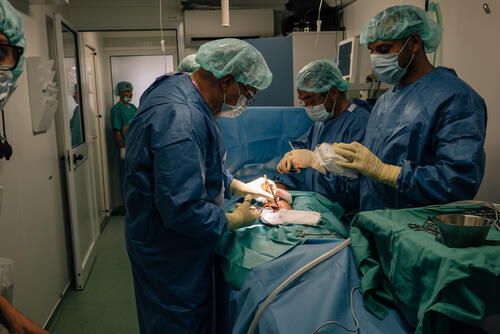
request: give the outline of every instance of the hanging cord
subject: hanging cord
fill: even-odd
[[[319,32],[321,31],[321,27],[322,21],[320,15],[321,15],[321,11],[323,0],[321,0],[319,5],[318,12],[318,17],[316,22],[317,26],[316,33],[316,38],[313,47],[317,47],[316,46],[319,40]]]
[[[277,287],[262,303],[256,314],[253,319],[249,328],[246,334],[252,334],[257,326],[258,322],[266,309],[272,301],[286,286],[292,282],[297,278],[312,268],[339,252],[343,249],[350,244],[350,237],[334,248],[330,250],[308,263],[299,269],[290,276]]]
[[[340,15],[341,27],[343,28],[342,33],[342,40],[346,39],[345,38],[345,31],[343,15],[344,14],[343,11],[343,0],[340,0],[340,9],[342,10],[342,14]]]
[[[320,329],[328,325],[333,324],[337,325],[343,328],[347,331],[352,332],[357,332],[359,329],[359,323],[355,315],[354,308],[354,291],[360,287],[358,286],[352,288],[350,295],[351,299],[351,313],[356,326],[353,330],[348,328],[343,324],[337,321],[328,321],[324,323],[314,330],[312,333],[313,334],[317,333]]]
[[[160,22],[161,39],[160,43],[164,60],[164,70],[166,74],[167,72],[167,64],[165,47],[165,43],[163,31],[162,9],[162,0],[159,0]]]
[[[7,140],[6,132],[5,123],[4,110],[3,108],[1,112],[2,114],[2,122],[3,134],[3,138],[6,142]]]
[[[439,26],[443,26],[441,24],[441,12],[439,7],[437,3],[433,2],[432,1],[429,5],[430,10],[434,12],[436,16],[436,21]],[[442,44],[441,43],[437,50],[434,52],[433,59],[433,66],[436,66],[437,61],[437,57],[438,51],[441,47]]]

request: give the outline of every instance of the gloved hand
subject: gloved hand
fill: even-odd
[[[401,171],[401,167],[383,163],[382,161],[367,148],[358,142],[353,142],[349,144],[339,143],[333,144],[333,151],[352,162],[337,161],[337,166],[354,169],[358,171],[362,174],[370,178],[396,188],[397,183],[397,179]]]
[[[277,166],[277,171],[281,174],[288,174],[293,167],[293,163],[291,155],[291,151],[289,152],[287,152],[280,161]],[[297,172],[300,172],[300,169],[296,169]]]
[[[226,213],[227,222],[226,231],[234,230],[246,226],[250,226],[254,224],[255,220],[259,218],[261,212],[254,207],[250,205],[251,195],[247,195],[244,199],[244,203],[236,205],[236,209],[231,213]]]
[[[297,173],[301,173],[301,168],[313,168],[324,174],[326,173],[325,168],[321,167],[315,155],[312,151],[304,149],[294,149],[294,150],[287,152],[280,161],[277,166],[277,171],[281,174],[288,174],[291,170]]]
[[[267,199],[274,199],[263,177],[261,177],[249,183],[244,183],[238,180],[234,179],[231,184],[229,190],[231,195],[236,196],[245,196],[248,194],[254,197],[264,197]],[[275,193],[276,191],[276,186],[274,182],[270,180],[267,180]]]
[[[326,170],[320,166],[319,161],[318,161],[314,152],[306,149],[296,149],[289,152],[293,163],[293,166],[297,168],[313,168],[325,175]]]
[[[125,147],[122,147],[120,150],[120,158],[121,160],[125,160]]]

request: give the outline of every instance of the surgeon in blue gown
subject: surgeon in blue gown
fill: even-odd
[[[333,144],[333,150],[349,160],[338,165],[355,169],[364,175],[360,184],[360,210],[370,210],[388,208],[403,208],[443,203],[474,198],[482,181],[485,165],[484,145],[487,120],[486,106],[482,98],[466,83],[459,78],[454,70],[443,67],[434,68],[425,54],[436,51],[441,39],[442,29],[422,9],[412,6],[393,6],[379,13],[366,24],[360,37],[361,44],[366,44],[372,53],[371,62],[375,75],[384,82],[395,85],[376,102],[370,117],[363,142]]]
[[[207,43],[200,47],[196,60],[202,66],[191,75],[180,73],[159,77],[142,95],[138,111],[128,130],[126,155],[127,167],[124,189],[126,205],[125,232],[127,249],[132,267],[138,316],[141,333],[208,333],[211,326],[212,308],[212,265],[215,245],[225,230],[231,230],[252,224],[259,215],[259,211],[250,206],[250,195],[272,198],[271,194],[263,189],[264,181],[260,179],[247,183],[235,180],[224,167],[226,152],[216,120],[218,116],[235,117],[244,111],[249,101],[257,91],[268,87],[273,77],[260,52],[246,42],[235,39],[223,39]],[[223,208],[224,195],[248,195],[233,213],[225,214]]]
[[[300,174],[292,173],[293,177],[304,190],[317,192],[336,202],[340,203],[345,210],[347,217],[351,217],[359,208],[359,179],[336,175],[320,164],[314,153],[316,146],[322,143],[349,143],[363,140],[366,126],[371,108],[369,104],[360,100],[349,101],[346,96],[346,91],[350,83],[343,79],[340,71],[335,63],[326,59],[312,61],[299,71],[296,81],[296,85],[299,98],[305,106],[306,113],[314,122],[311,128],[299,138],[292,142],[294,149],[284,155],[276,169],[283,174],[287,174],[294,170],[305,168]]]

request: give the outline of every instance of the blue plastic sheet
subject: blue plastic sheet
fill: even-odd
[[[340,321],[349,328],[355,328],[351,313],[350,300],[351,289],[359,284],[359,279],[352,256],[351,247],[346,248],[296,279],[276,297],[263,314],[254,333],[310,333],[324,322],[332,320]],[[291,251],[272,261],[255,267],[248,276],[241,290],[231,290],[226,286],[218,287],[219,322],[218,333],[246,333],[251,322],[261,303],[279,284],[301,267],[339,244],[343,240],[318,240],[314,239],[298,246]],[[354,293],[354,309],[360,325],[359,333],[412,333],[414,329],[409,326],[396,310],[391,309],[385,320],[379,320],[365,308],[360,293],[357,289]],[[317,333],[345,333],[346,331],[334,325],[328,325]]]
[[[303,134],[311,127],[312,123],[302,107],[249,107],[241,116],[234,118],[219,118],[218,123],[226,146],[227,154],[226,166],[235,178],[244,181],[250,180],[266,174],[269,178],[278,177],[280,181],[288,185],[295,185],[288,176],[282,176],[276,171],[276,167],[283,155],[290,150],[289,141],[293,140]]]

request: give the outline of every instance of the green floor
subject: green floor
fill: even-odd
[[[87,283],[86,288],[82,291],[76,291],[73,287],[69,288],[50,323],[47,329],[53,334],[65,334],[69,333],[76,334],[83,333],[104,334],[119,333],[123,334],[134,333],[139,333],[133,288],[133,282],[130,265],[126,252],[123,226],[124,220],[123,216],[114,216],[109,221],[98,241],[97,248],[97,258]]]

